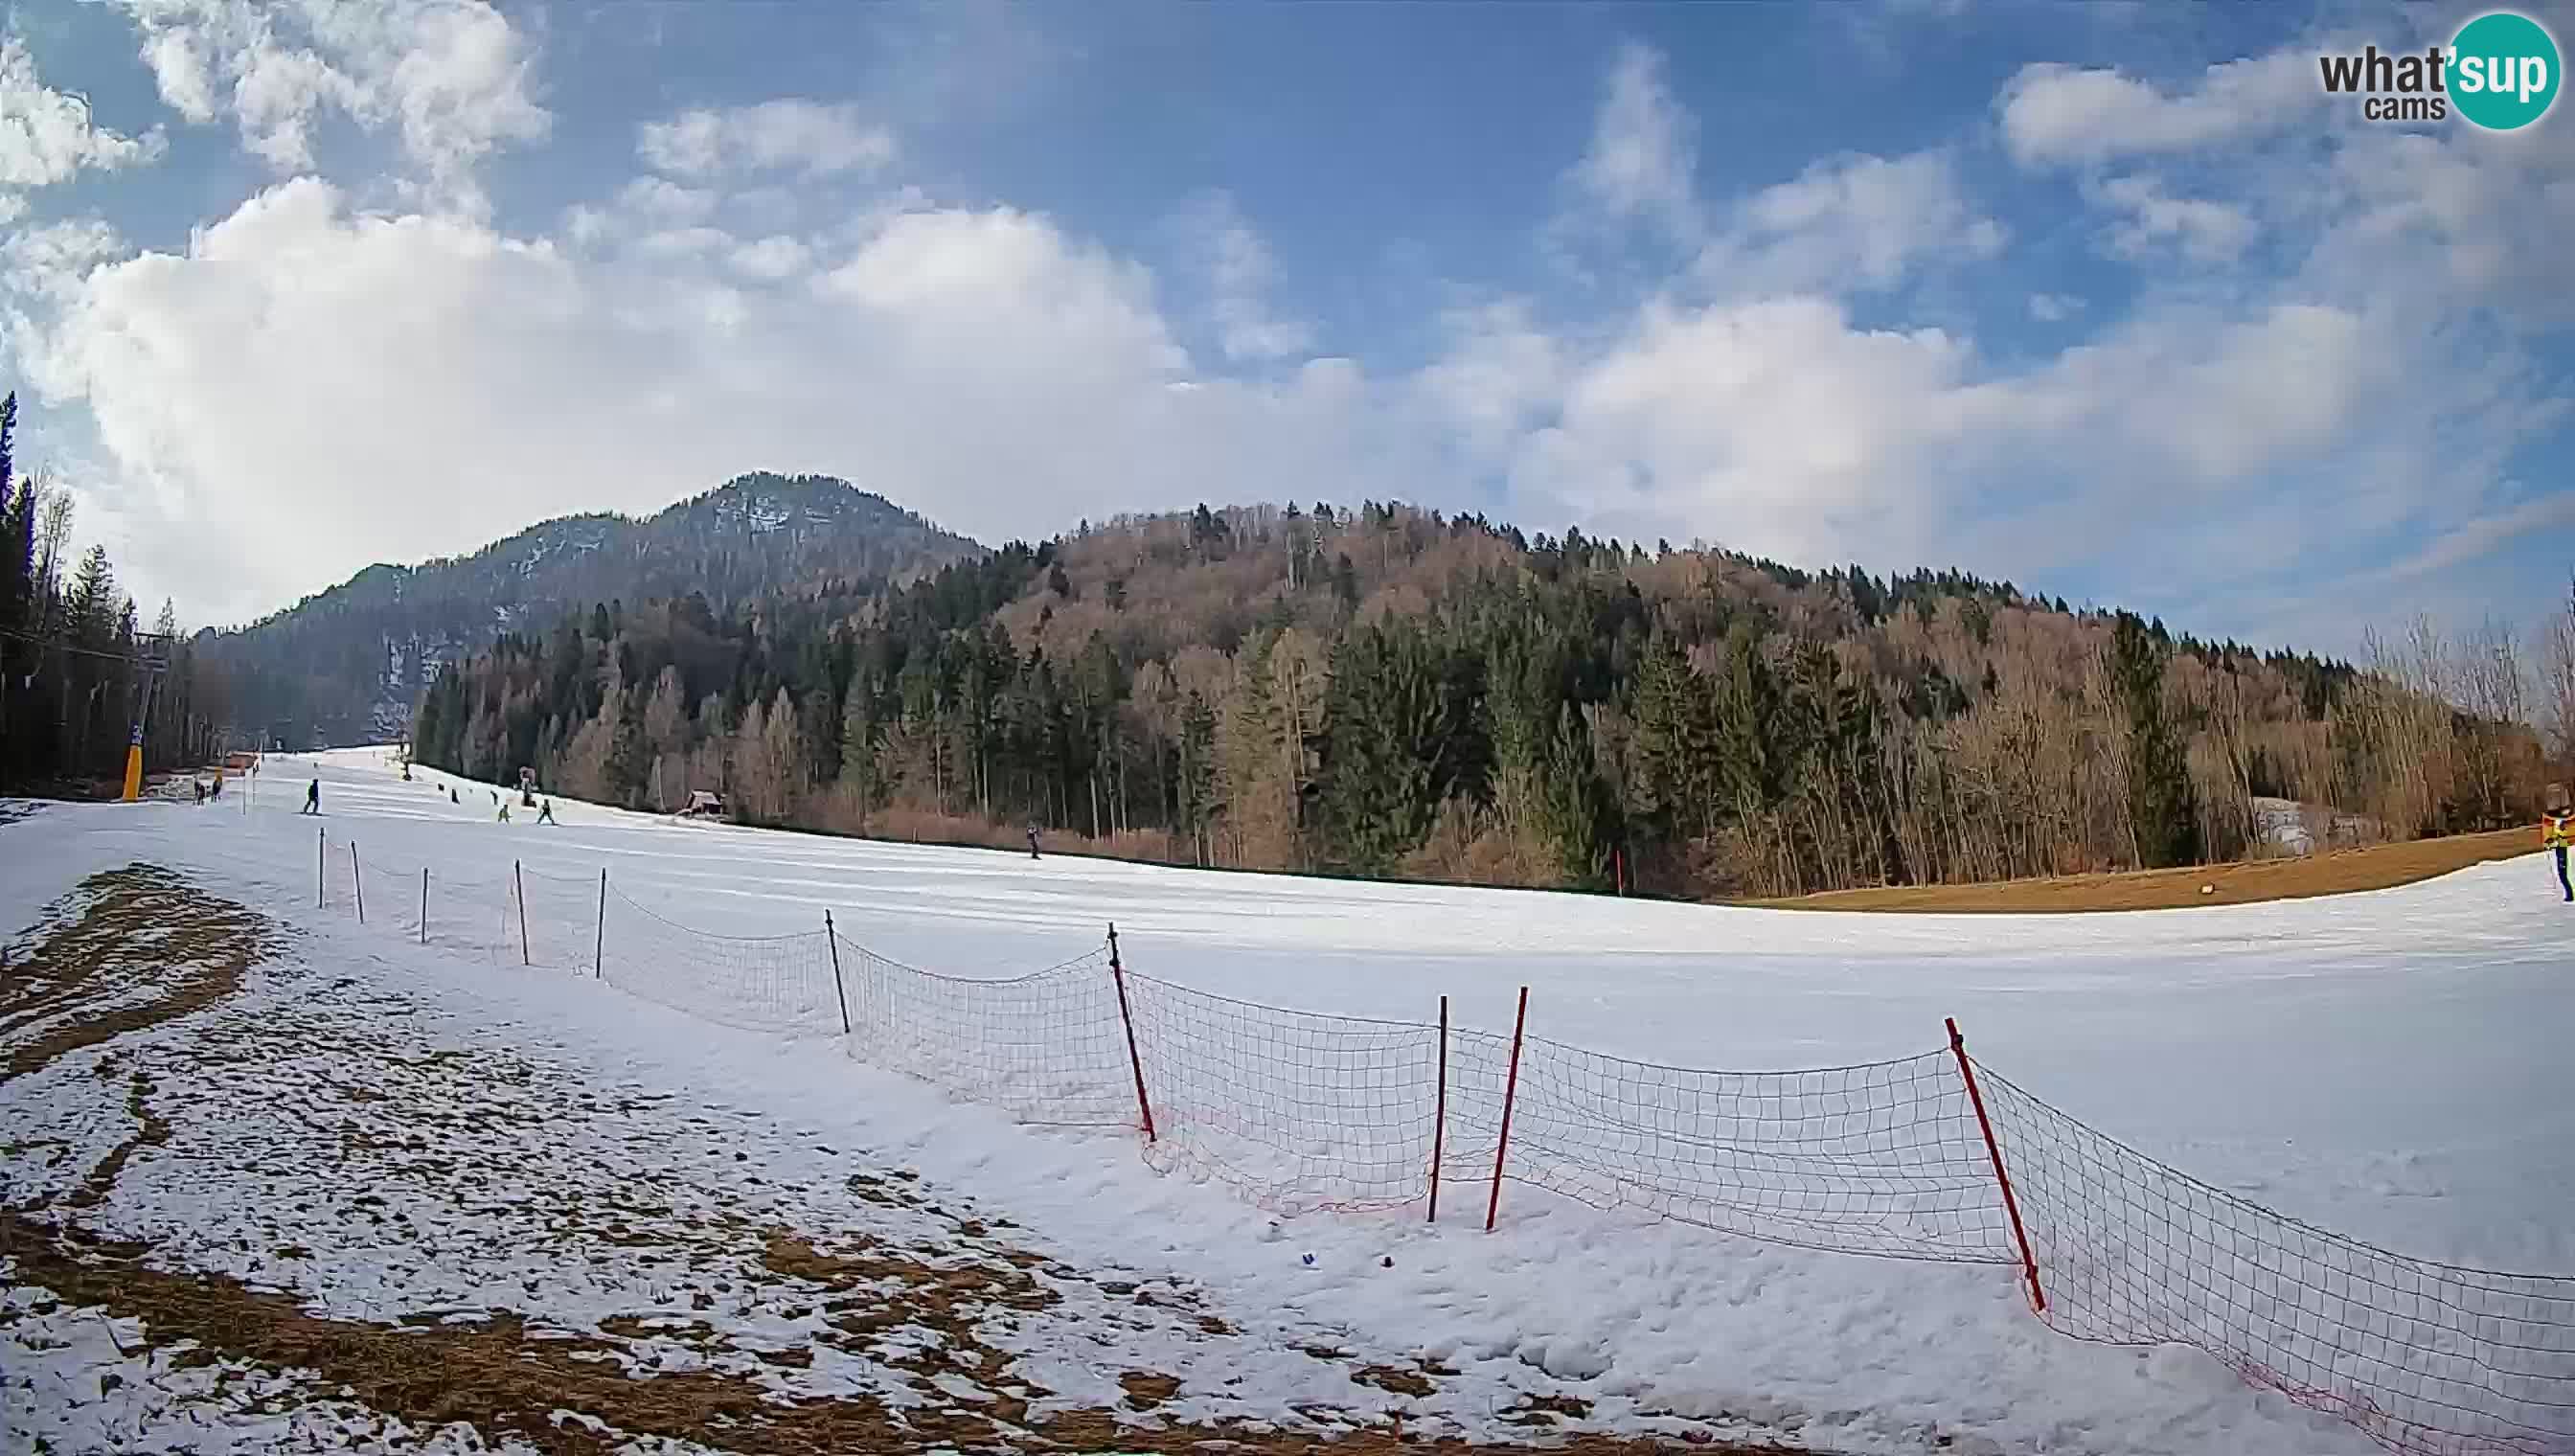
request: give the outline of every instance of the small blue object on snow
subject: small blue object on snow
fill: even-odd
[[[1316,1263],[1316,1256],[1310,1252],[1306,1252],[1301,1256],[1303,1264],[1310,1266]]]

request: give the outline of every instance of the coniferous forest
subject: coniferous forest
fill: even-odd
[[[1189,863],[1697,895],[1786,894],[1853,885],[1987,879],[2243,857],[2265,838],[2262,799],[2302,802],[2317,841],[2418,836],[2529,821],[2545,779],[2575,756],[2575,596],[2529,672],[2510,631],[2372,642],[2365,666],[2207,641],[1953,572],[1882,578],[1855,567],[1815,574],[1714,550],[1534,536],[1472,518],[1373,503],[1356,510],[1258,507],[1116,521],[1035,548],[1021,543],[908,583],[829,581],[716,611],[703,598],[597,605],[442,670],[416,711],[413,753],[422,762],[497,781],[529,765],[557,793],[667,812],[712,789],[741,821],[903,838],[1019,845],[1033,826],[1054,846]]]
[[[0,398],[0,782],[11,788],[86,794],[115,789],[121,779],[138,708],[142,715],[146,768],[154,770],[201,763],[214,753],[228,710],[222,685],[201,669],[167,602],[149,630],[139,627],[136,604],[119,589],[107,553],[100,547],[72,555],[73,500],[68,492],[15,467],[17,400],[12,394]]]

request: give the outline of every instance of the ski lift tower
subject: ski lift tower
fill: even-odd
[[[125,802],[138,801],[142,781],[144,728],[161,680],[168,667],[171,640],[155,635],[138,635],[136,640],[134,706],[122,796]]]

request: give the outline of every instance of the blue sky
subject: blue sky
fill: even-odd
[[[2203,633],[2353,652],[2366,626],[2540,619],[2575,569],[2575,134],[2563,107],[2526,133],[2367,122],[2316,84],[2317,51],[2444,40],[2474,8],[2069,6],[1946,0],[1824,6],[1456,4],[942,6],[666,3],[477,7],[456,0],[0,2],[0,375],[28,404],[20,454],[80,493],[79,539],[106,541],[135,592],[217,624],[268,612],[371,563],[459,551],[568,510],[651,511],[749,468],[837,473],[990,542],[1189,504],[1402,498],[1545,530],[1718,543],[1806,565],[1957,566],[2071,599],[2128,605]]]

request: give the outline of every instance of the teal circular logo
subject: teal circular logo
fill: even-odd
[[[2513,131],[2535,122],[2549,110],[2559,91],[2562,67],[2559,49],[2550,33],[2536,21],[2518,13],[2498,11],[2479,16],[2460,28],[2451,45],[2448,88],[2453,105],[2466,120],[2483,129]]]

